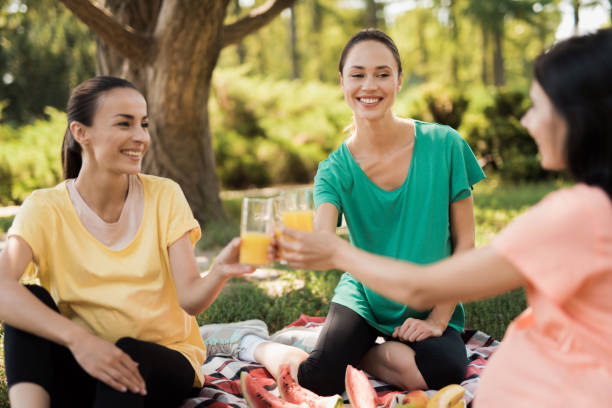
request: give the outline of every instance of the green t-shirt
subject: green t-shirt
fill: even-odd
[[[314,186],[314,198],[316,206],[326,202],[335,205],[340,215],[344,214],[352,244],[369,252],[418,264],[429,264],[447,257],[452,253],[449,212],[450,203],[464,199],[471,195],[471,187],[485,176],[470,148],[457,132],[450,127],[437,124],[415,121],[416,127],[414,148],[408,174],[403,184],[397,189],[390,191],[383,190],[371,181],[359,166],[344,143],[319,165]],[[376,293],[346,272],[336,288],[332,301],[350,308],[366,319],[372,326],[389,335],[409,317],[426,319],[430,311],[418,311]],[[463,332],[465,321],[463,306],[458,303],[448,325]]]

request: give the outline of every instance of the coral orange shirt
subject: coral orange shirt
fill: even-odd
[[[526,293],[529,307],[510,325],[499,349],[491,358],[483,374],[474,404],[476,408],[533,407],[612,407],[612,201],[602,189],[580,184],[573,187],[552,193],[523,215],[514,220],[492,243],[493,248],[516,267],[527,279]]]

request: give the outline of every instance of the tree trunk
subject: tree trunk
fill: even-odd
[[[295,10],[295,6],[290,6],[290,45],[292,64],[292,79],[296,79],[300,78],[299,61],[299,56],[297,48],[296,18]]]
[[[451,39],[453,46],[452,56],[451,61],[451,74],[454,82],[457,84],[459,83],[459,33],[458,22],[456,16],[456,0],[450,0],[450,3],[448,7],[449,11],[449,20],[451,32]]]
[[[487,60],[489,55],[488,46],[488,31],[487,27],[483,24],[481,24],[482,40],[482,55],[481,76],[483,85],[487,86],[489,84],[488,65]]]
[[[425,17],[421,8],[417,15],[417,34],[418,38],[419,48],[421,52],[421,62],[423,67],[427,67],[429,58],[427,47],[427,43],[425,33],[425,29],[427,25],[427,21],[425,21]],[[428,76],[428,73],[425,73],[421,76],[426,80]]]
[[[106,0],[105,9],[88,0],[61,0],[64,4],[99,36],[98,61],[98,73],[120,76],[132,81],[147,98],[151,143],[143,164],[143,172],[171,178],[179,183],[189,202],[195,216],[201,224],[213,219],[222,219],[226,217],[220,198],[207,109],[213,71],[217,63],[221,49],[225,46],[239,43],[243,37],[255,31],[267,23],[296,0],[270,0],[233,24],[224,26],[224,18],[230,0],[208,0],[204,2],[193,0]]]
[[[500,23],[500,26],[496,28],[493,32],[494,42],[493,66],[494,70],[494,82],[495,86],[503,86],[505,83],[505,70],[504,66],[503,45],[503,40],[504,34],[503,27],[503,23]]]
[[[580,0],[572,0],[573,11],[574,21],[574,35],[578,35],[579,33],[579,28],[580,14],[579,16],[580,10]]]
[[[244,63],[246,59],[246,49],[243,42],[241,40],[236,46],[236,50],[238,58],[238,61],[240,65],[244,64]],[[238,17],[241,13],[241,9],[240,0],[234,0],[234,14]]]
[[[312,46],[314,50],[321,50],[321,36],[322,28],[323,12],[323,8],[318,0],[312,0],[312,30],[313,32],[311,36]],[[321,58],[316,58],[316,68],[319,80],[324,82],[325,76],[323,66],[322,68]]]
[[[378,28],[377,8],[377,5],[375,1],[376,0],[367,0],[366,3],[366,27]]]

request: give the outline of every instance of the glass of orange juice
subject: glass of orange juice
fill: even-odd
[[[271,240],[271,236],[273,229],[273,203],[271,199],[267,198],[260,198],[244,197],[242,203],[241,226],[241,237],[242,241],[240,251],[239,263],[256,266],[260,266],[268,264],[268,250]]]
[[[286,226],[297,230],[308,231],[313,231],[313,206],[314,208],[312,190],[309,188],[303,188],[301,189],[294,189],[282,191],[279,196],[282,222]]]

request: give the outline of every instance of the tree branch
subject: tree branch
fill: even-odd
[[[246,16],[229,25],[224,26],[223,40],[223,47],[240,42],[243,38],[267,24],[283,10],[293,4],[297,0],[268,0],[265,4],[252,11]]]
[[[141,64],[145,62],[150,58],[150,54],[152,39],[135,31],[132,27],[120,25],[114,18],[111,13],[96,2],[92,2],[89,0],[60,0],[69,9],[101,39],[104,43],[113,48],[124,57],[132,61],[137,64]]]

